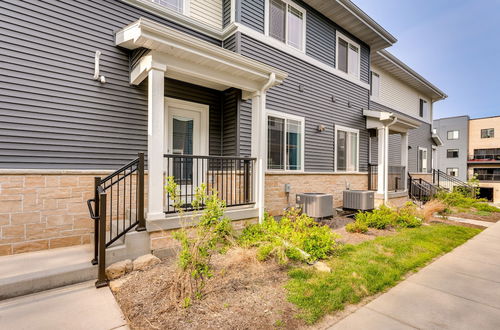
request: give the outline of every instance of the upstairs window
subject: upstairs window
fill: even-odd
[[[297,171],[302,170],[303,158],[303,145],[304,129],[303,118],[297,118],[284,114],[274,113],[268,115],[268,142],[267,147],[268,169],[271,170]]]
[[[337,32],[337,54],[336,63],[337,69],[346,73],[354,77],[359,78],[360,56],[360,49],[359,45]]]
[[[375,98],[378,98],[379,96],[380,84],[380,75],[372,71],[371,73],[371,77],[370,94],[372,96]]]
[[[427,117],[428,111],[428,102],[422,99],[420,99],[419,114],[421,118]]]
[[[481,129],[481,138],[494,138],[494,128],[489,128],[487,129]]]
[[[459,150],[457,149],[447,149],[447,158],[458,158],[459,156]]]
[[[459,132],[458,130],[454,130],[452,131],[448,131],[447,134],[447,139],[450,140],[458,140],[459,138]]]
[[[184,11],[184,1],[186,0],[150,0],[153,2],[161,6],[177,12],[179,13],[183,13]]]
[[[301,8],[291,2],[278,0],[269,0],[269,36],[270,36],[297,49],[304,50],[305,30],[305,26],[304,22],[305,16],[305,11]]]

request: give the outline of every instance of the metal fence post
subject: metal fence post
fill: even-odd
[[[106,254],[106,218],[107,212],[106,207],[106,203],[107,197],[105,192],[100,193],[100,207],[99,228],[99,236],[98,245],[99,249],[98,256],[98,278],[95,284],[96,288],[103,287],[107,285],[106,274],[105,275],[106,261],[105,262]]]
[[[95,215],[94,222],[94,259],[90,262],[95,266],[98,262],[97,257],[98,259],[98,246],[99,228],[98,224],[99,214],[99,195],[98,188],[100,184],[101,180],[101,178],[99,177],[95,177],[94,180],[94,217]]]
[[[144,153],[140,152],[138,155],[139,162],[138,163],[138,197],[137,195],[138,201],[138,224],[136,230],[139,231],[144,231],[146,230],[144,206]]]
[[[245,158],[244,163],[244,202],[247,203],[249,202],[250,198],[250,160],[246,160]]]

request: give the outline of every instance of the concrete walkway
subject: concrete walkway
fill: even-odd
[[[0,329],[19,330],[23,329],[49,330],[70,329],[74,330],[83,329],[101,330],[120,329],[128,329],[127,323],[109,288],[96,289],[92,281],[51,290],[6,300],[0,302]]]
[[[494,224],[472,239],[421,270],[379,297],[332,326],[329,329],[467,329],[500,329],[500,222]]]

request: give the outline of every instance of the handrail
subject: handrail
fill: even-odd
[[[187,157],[197,159],[212,159],[233,160],[247,160],[251,161],[256,160],[256,158],[243,156],[227,156],[207,155],[196,155],[176,154],[164,154],[165,159],[166,158],[185,158]]]
[[[138,231],[142,231],[146,230],[145,224],[144,207],[144,153],[139,153],[137,158],[129,162],[103,179],[99,177],[94,177],[94,198],[87,200],[87,206],[89,210],[90,217],[95,220],[94,237],[94,257],[92,264],[98,264],[98,279],[96,283],[96,287],[107,285],[105,273],[105,257],[106,249],[128,232],[134,228]],[[109,238],[105,233],[109,231]]]

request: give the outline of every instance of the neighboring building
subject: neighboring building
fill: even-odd
[[[486,198],[500,204],[500,116],[474,119],[469,120],[468,171],[469,178],[476,174],[480,182],[481,197]]]
[[[341,206],[343,189],[376,189],[380,199],[386,202],[392,197],[405,198],[406,172],[428,176],[432,169],[432,149],[440,141],[431,133],[433,103],[446,97],[444,93],[384,49],[397,42],[393,36],[349,0],[247,0],[175,1],[161,0],[60,1],[54,2],[5,0],[0,3],[0,16],[3,23],[0,59],[2,67],[0,98],[0,165],[1,171],[0,228],[0,254],[10,254],[91,242],[93,227],[85,202],[94,195],[94,176],[104,177],[143,152],[147,153],[147,228],[151,251],[171,247],[172,239],[168,231],[179,227],[179,218],[170,213],[172,201],[164,190],[165,176],[174,176],[181,188],[186,204],[190,204],[195,186],[203,182],[217,189],[228,204],[228,216],[235,220],[262,218],[265,209],[276,215],[293,203],[298,192],[323,192],[333,194],[335,206]],[[369,163],[376,164],[376,184],[369,188]],[[391,195],[389,190],[400,190],[400,194]]]
[[[454,176],[464,182],[468,179],[467,170],[468,149],[469,133],[468,129],[469,125],[469,116],[459,116],[455,117],[451,117],[434,120],[433,126],[443,143],[443,145],[437,149],[435,167],[449,175]]]

